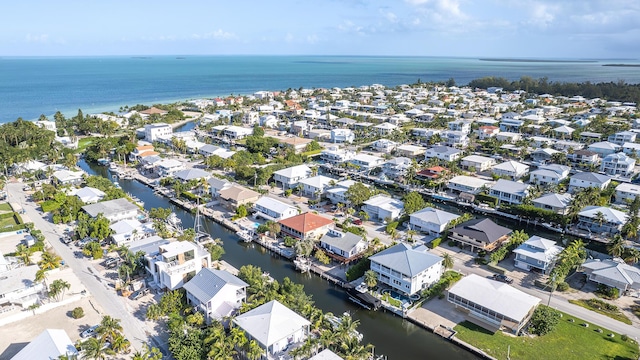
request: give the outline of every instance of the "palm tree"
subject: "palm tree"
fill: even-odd
[[[370,359],[373,347],[371,344],[363,345],[359,342],[357,338],[353,337],[341,342],[339,352],[345,360],[361,360]]]
[[[361,322],[359,320],[355,320],[349,315],[344,314],[341,318],[338,326],[335,330],[339,339],[342,341],[344,341],[351,338],[355,338],[354,334],[356,334],[357,328]]]
[[[133,356],[132,360],[161,360],[162,358],[162,354],[159,349],[158,349],[154,347],[149,348],[146,344],[143,344],[143,347],[141,351],[138,351],[133,354]]]
[[[364,274],[364,281],[366,285],[370,288],[374,288],[377,284],[378,276],[376,272],[372,270],[367,270]]]
[[[51,270],[57,268],[61,265],[62,259],[61,257],[54,253],[47,251],[42,253],[42,255],[41,259],[38,263],[38,264],[42,270]]]
[[[102,360],[107,358],[107,355],[113,354],[114,352],[106,346],[106,340],[101,337],[96,338],[92,337],[84,341],[81,345],[82,351],[84,354],[83,358],[88,358],[96,360]]]
[[[63,299],[65,291],[69,289],[71,285],[66,281],[61,279],[57,279],[52,282],[52,283],[49,290],[49,297],[53,297],[57,300],[55,301],[60,301]]]
[[[96,332],[103,337],[108,340],[113,344],[118,336],[122,335],[122,331],[123,329],[120,323],[120,319],[113,318],[108,315],[104,315],[99,326],[96,330]]]
[[[254,340],[249,340],[251,341],[246,342],[243,349],[244,353],[248,360],[257,360],[261,358],[264,354],[264,351],[260,346],[258,342]]]
[[[621,258],[625,250],[625,242],[621,235],[618,234],[617,233],[609,243],[607,247],[607,250],[610,255]]]
[[[18,245],[17,245],[15,254],[18,259],[26,265],[30,265],[31,263],[31,252],[29,248],[25,245],[24,244],[20,244]]]
[[[417,231],[412,229],[410,229],[406,231],[406,233],[408,237],[409,242],[412,242],[412,244],[414,240],[413,238],[417,233]]]
[[[634,265],[640,261],[640,251],[634,248],[630,248],[625,251],[624,258],[624,260],[627,264]]]
[[[443,261],[443,265],[446,269],[450,269],[453,268],[454,264],[454,260],[452,256],[450,254],[446,253],[442,255]]]
[[[593,220],[596,224],[597,223],[599,227],[603,227],[601,226],[606,222],[606,218],[604,214],[600,211],[599,211],[594,215]]]
[[[45,269],[41,269],[36,272],[36,273],[34,281],[37,282],[41,282],[44,284],[44,288],[45,292],[48,291],[48,287],[46,281],[48,274]]]
[[[129,353],[130,351],[131,344],[129,340],[125,338],[122,334],[118,334],[115,338],[114,336],[112,343],[111,341],[111,347],[114,352],[119,353]]]

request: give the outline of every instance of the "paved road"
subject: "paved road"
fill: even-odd
[[[36,209],[35,203],[26,200],[26,195],[22,189],[23,183],[8,183],[8,201],[20,204],[37,229],[41,230],[43,234],[55,250],[72,270],[86,288],[93,296],[95,300],[105,312],[105,314],[121,320],[125,336],[130,340],[132,347],[136,350],[142,349],[142,343],[149,343],[149,339],[146,334],[144,322],[134,316],[133,311],[116,293],[114,289],[109,286],[107,280],[99,277],[98,272],[90,263],[85,260],[76,258],[73,253],[76,247],[70,247],[62,243],[59,239],[63,234],[60,228],[42,217],[42,213]]]

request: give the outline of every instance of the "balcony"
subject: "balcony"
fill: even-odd
[[[195,270],[196,266],[196,262],[191,262],[182,264],[173,263],[169,263],[167,267],[167,271],[166,271],[169,276],[172,276],[176,274],[182,274],[189,271],[194,270]]]

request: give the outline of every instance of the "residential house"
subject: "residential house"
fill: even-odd
[[[573,152],[567,153],[567,159],[575,166],[583,168],[594,167],[598,165],[600,161],[600,159],[597,153],[593,151],[587,150],[577,150]]]
[[[638,195],[640,195],[640,185],[628,183],[623,182],[618,185],[615,190],[615,198],[617,203],[623,204],[633,202]]]
[[[458,242],[462,245],[470,245],[472,251],[479,249],[487,251],[491,251],[496,249],[503,243],[508,240],[509,236],[512,232],[512,230],[496,224],[491,220],[487,218],[470,220],[455,227],[450,229],[449,236],[450,240]]]
[[[541,165],[538,169],[531,172],[530,175],[530,183],[544,186],[551,185],[558,185],[562,181],[568,177],[571,168],[567,166],[555,164],[548,165]]]
[[[288,218],[299,214],[299,210],[292,206],[275,199],[267,196],[263,196],[257,200],[254,204],[254,209],[256,213],[253,215],[257,218],[262,218],[268,220],[276,221]]]
[[[395,142],[387,139],[380,139],[375,141],[371,144],[371,146],[372,150],[385,153],[390,153],[396,149],[398,145],[399,144]]]
[[[211,173],[200,169],[194,168],[189,169],[181,170],[174,173],[173,177],[182,181],[183,182],[188,182],[193,180],[198,181],[205,181],[211,177]]]
[[[16,354],[10,360],[23,360],[46,359],[61,359],[63,358],[73,360],[80,358],[79,352],[64,329],[46,329],[25,346]]]
[[[224,319],[234,315],[246,300],[246,290],[249,285],[237,277],[226,271],[207,268],[202,268],[196,275],[183,286],[186,292],[186,299],[188,304],[198,311],[204,314],[206,322],[209,323],[214,319],[223,323]]]
[[[35,282],[36,274],[40,269],[38,265],[25,265],[27,266],[10,267],[0,272],[0,279],[2,279],[2,285],[0,288],[0,307],[4,308],[13,305],[18,305],[27,310],[31,305],[37,304],[40,297],[39,295],[44,289],[43,283],[39,282]],[[0,263],[7,261],[0,253]]]
[[[164,123],[156,123],[152,124],[148,124],[144,126],[144,136],[145,140],[149,142],[153,142],[158,141],[159,137],[169,135],[173,133],[173,129],[171,125]]]
[[[447,169],[441,166],[431,166],[433,167],[426,168],[416,173],[416,176],[428,179],[433,180],[437,179],[443,176],[447,170]]]
[[[288,189],[295,188],[298,184],[300,180],[308,178],[312,174],[312,170],[306,165],[302,164],[284,169],[274,172],[274,181],[282,186],[283,189]]]
[[[626,264],[618,259],[608,259],[604,260],[596,259],[588,259],[581,265],[581,269],[587,277],[587,279],[596,283],[605,285],[612,288],[617,288],[621,295],[633,290],[637,291],[640,290],[640,271],[637,267]]]
[[[350,204],[347,194],[350,187],[359,182],[352,180],[346,180],[335,183],[335,186],[330,188],[326,190],[326,196],[332,204],[336,204],[341,203],[346,205]],[[370,185],[359,183],[367,187]]]
[[[535,235],[534,235],[514,250],[515,256],[515,267],[529,271],[534,270],[539,271],[544,274],[548,274],[555,264],[557,256],[565,249],[555,244],[557,242]]]
[[[228,209],[233,210],[237,209],[241,205],[246,205],[254,203],[260,198],[261,194],[257,192],[242,186],[235,184],[231,186],[223,189],[218,192],[218,198],[222,206]]]
[[[447,300],[457,308],[461,308],[469,317],[477,318],[482,327],[487,327],[492,331],[503,329],[517,335],[527,324],[541,300],[513,287],[508,284],[485,278],[475,274],[471,274],[462,278],[447,291]]]
[[[113,223],[109,226],[112,231],[110,238],[111,238],[112,242],[119,246],[130,243],[137,240],[151,236],[156,233],[152,223],[140,223],[138,220],[132,219],[123,220]]]
[[[354,156],[349,162],[352,164],[357,166],[362,169],[371,169],[375,167],[379,166],[383,164],[385,160],[383,158],[371,155],[361,153]]]
[[[570,139],[572,134],[575,130],[575,129],[565,125],[563,125],[552,129],[552,131],[557,139]]]
[[[636,162],[635,158],[632,158],[621,152],[619,153],[609,154],[602,159],[600,170],[606,174],[615,177],[622,177],[629,178],[633,176]]]
[[[253,128],[248,128],[237,126],[225,126],[224,130],[222,131],[222,135],[227,138],[231,140],[237,140],[242,139],[253,134]]]
[[[524,121],[523,120],[513,119],[506,119],[505,120],[504,115],[499,125],[500,131],[503,132],[518,132],[523,125],[524,125]]]
[[[449,224],[452,221],[460,217],[459,216],[445,211],[430,207],[428,207],[413,213],[409,215],[409,227],[414,230],[433,235],[441,234]]]
[[[503,142],[510,143],[514,143],[518,141],[522,140],[522,135],[519,133],[504,131],[502,131],[495,135],[496,140]]]
[[[633,143],[627,142],[622,145],[622,150],[625,154],[630,155],[636,157],[640,154],[640,144],[638,143]]]
[[[533,161],[540,164],[544,164],[550,162],[552,159],[552,155],[556,154],[561,152],[550,148],[539,148],[537,149],[531,153],[531,157]]]
[[[637,133],[632,131],[623,131],[610,135],[608,138],[608,142],[616,144],[621,146],[625,143],[633,143],[636,141]]]
[[[554,212],[558,214],[566,215],[568,211],[572,198],[571,194],[567,193],[562,194],[554,193],[549,193],[532,200],[532,204],[536,207],[545,210],[549,210]]]
[[[627,214],[624,212],[604,206],[587,206],[578,213],[578,222],[576,226],[581,229],[587,230],[591,233],[604,234],[608,236],[618,233],[622,228],[627,219]]]
[[[585,188],[594,187],[600,190],[604,190],[610,183],[612,179],[608,176],[591,172],[582,172],[574,175],[570,177],[570,182],[568,191],[573,193]]]
[[[198,148],[198,153],[203,156],[207,157],[215,155],[225,159],[230,157],[237,152],[217,146],[209,144],[205,144]]]
[[[498,203],[505,202],[511,204],[521,204],[526,196],[527,196],[530,185],[510,180],[500,179],[490,188],[489,194],[494,197],[498,198]]]
[[[248,341],[255,340],[262,350],[264,359],[278,359],[283,351],[289,348],[292,344],[301,343],[305,341],[309,335],[310,327],[311,323],[276,300],[273,300],[269,302],[240,315],[236,316],[232,321],[234,325],[239,327],[246,334]]]
[[[493,166],[492,173],[500,177],[507,177],[514,181],[519,179],[529,173],[529,166],[516,161],[510,160],[497,165]]]
[[[454,131],[460,131],[464,133],[469,134],[471,131],[471,121],[457,120],[456,121],[452,121],[448,122],[448,129]]]
[[[602,142],[599,142],[591,144],[586,148],[589,150],[595,152],[602,158],[608,155],[613,154],[621,150],[621,145],[620,145],[606,141]]]
[[[279,220],[278,222],[281,226],[281,234],[285,236],[290,236],[299,239],[306,239],[310,238],[316,240],[320,238],[330,230],[334,228],[334,222],[330,219],[324,217],[310,212],[301,214],[284,219]]]
[[[396,156],[400,156],[412,158],[423,157],[427,149],[421,146],[411,145],[401,145],[396,148],[396,152],[395,154]]]
[[[63,186],[66,185],[79,185],[84,182],[84,171],[79,171],[59,170],[53,172],[52,177],[53,177],[52,181],[54,184]]]
[[[216,177],[211,177],[207,179],[207,182],[212,198],[216,199],[219,195],[219,192],[222,190],[232,186],[232,183],[224,179],[214,178]]]
[[[494,158],[477,155],[470,155],[462,158],[460,165],[464,168],[470,171],[481,172],[487,171],[493,167],[496,163]]]
[[[346,149],[341,149],[337,147],[328,147],[330,148],[323,149],[320,156],[322,160],[334,164],[338,164],[346,162],[352,159],[356,156],[356,152]]]
[[[397,179],[406,175],[408,170],[412,167],[413,163],[411,159],[404,157],[396,157],[385,162],[382,167],[383,172],[385,176],[391,179]]]
[[[302,191],[305,196],[309,197],[318,198],[323,195],[325,191],[329,186],[330,183],[335,181],[334,179],[326,176],[320,175],[310,177],[299,181],[299,185],[302,185]]]
[[[187,241],[176,241],[166,244],[160,245],[157,252],[145,255],[146,268],[152,277],[151,287],[163,290],[174,290],[180,288],[197,274],[202,268],[208,268],[211,264],[211,255],[207,250],[197,244]]]
[[[480,178],[462,175],[456,176],[449,180],[447,186],[450,189],[462,193],[477,194],[485,188],[490,187],[493,183],[492,181],[486,180]]]
[[[412,295],[430,287],[439,280],[444,271],[443,258],[428,252],[428,248],[423,245],[413,247],[404,243],[399,243],[369,257],[371,262],[370,269],[376,273],[378,282],[387,285],[399,293],[408,295]]]
[[[398,129],[398,126],[394,125],[395,124],[387,123],[386,122],[380,124],[373,127],[379,135],[384,136],[389,134]]]
[[[106,194],[102,191],[96,188],[90,187],[87,186],[76,190],[72,190],[72,195],[77,197],[85,204],[91,204],[96,203],[100,201],[104,198]]]
[[[436,158],[447,162],[451,162],[455,161],[459,159],[462,153],[462,151],[458,149],[452,147],[444,146],[434,146],[427,149],[425,153],[425,160],[428,161],[432,158]]]
[[[355,135],[352,130],[348,129],[332,129],[331,132],[330,139],[331,143],[351,143],[355,140]]]
[[[373,197],[364,202],[363,205],[362,210],[366,212],[371,220],[383,222],[388,220],[393,221],[399,217],[404,210],[404,204],[401,200],[394,199],[386,195],[379,194]]]
[[[468,146],[469,142],[468,134],[461,131],[454,131],[448,130],[440,134],[442,141],[448,146],[454,147],[458,147],[462,148]]]
[[[141,158],[148,156],[154,155],[158,155],[159,153],[155,151],[154,150],[154,146],[152,145],[140,145],[142,146],[137,146],[129,155],[129,160],[132,161],[140,161]]]
[[[318,243],[318,246],[326,251],[329,256],[342,263],[348,263],[362,256],[368,247],[367,241],[361,236],[348,232],[342,232],[331,228],[325,235],[321,237]]]
[[[173,174],[177,172],[185,169],[184,163],[178,160],[172,159],[162,159],[154,164],[157,174],[161,177],[169,177],[173,176]]]
[[[500,131],[500,128],[496,126],[490,125],[483,125],[485,126],[480,126],[476,132],[477,136],[478,134],[478,139],[483,140],[496,136]]]
[[[107,201],[100,202],[83,206],[82,210],[86,212],[91,218],[95,218],[100,214],[102,214],[112,223],[122,220],[133,220],[138,218],[139,214],[139,207],[124,198],[120,198]]]

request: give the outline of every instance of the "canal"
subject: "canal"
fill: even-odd
[[[462,349],[418,326],[383,310],[369,311],[356,306],[347,299],[342,289],[314,275],[298,273],[290,261],[272,255],[263,248],[253,243],[244,243],[232,232],[214,222],[204,218],[202,222],[208,232],[215,238],[223,240],[225,252],[222,258],[236,268],[250,264],[261,268],[280,282],[286,277],[297,283],[303,284],[307,293],[311,295],[317,307],[324,311],[339,315],[347,311],[356,319],[360,321],[359,330],[364,335],[363,342],[375,345],[375,353],[386,355],[388,359],[419,360],[432,358],[437,359],[445,358],[449,360],[478,359],[474,354]],[[155,194],[152,189],[134,180],[118,180],[124,191],[137,197],[144,202],[145,209],[158,208],[171,208],[181,220],[184,228],[194,227],[194,215],[170,203],[168,199]],[[110,177],[107,167],[88,164],[83,159],[77,164],[89,174]]]

